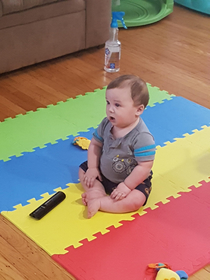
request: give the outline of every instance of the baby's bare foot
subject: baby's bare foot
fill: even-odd
[[[82,201],[85,206],[87,206],[87,193],[84,192],[81,196],[82,197]]]
[[[96,199],[106,196],[106,194],[98,190],[95,190],[92,188],[81,194],[83,204],[86,206],[88,205],[89,200]]]
[[[93,199],[88,201],[88,206],[87,204],[88,208],[88,218],[90,218],[94,216],[98,211],[100,208],[100,199]]]

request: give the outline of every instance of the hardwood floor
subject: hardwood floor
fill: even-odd
[[[40,107],[45,107],[50,104],[55,104],[59,101],[64,101],[68,98],[105,86],[115,77],[127,73],[138,75],[151,84],[178,96],[182,96],[210,109],[210,31],[209,16],[189,10],[176,5],[172,14],[156,24],[119,31],[119,37],[122,47],[121,69],[119,73],[110,74],[103,71],[104,49],[96,48],[74,54],[5,74],[0,76],[0,122],[9,117],[14,117],[18,114],[24,114],[28,111],[35,110]],[[68,280],[73,279],[65,270],[58,265],[42,250],[0,214],[0,280],[46,280],[51,279]],[[210,264],[189,278],[191,280],[210,280]]]

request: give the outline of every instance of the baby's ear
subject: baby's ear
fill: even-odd
[[[143,104],[139,105],[137,108],[136,115],[140,116],[143,112],[145,108]]]

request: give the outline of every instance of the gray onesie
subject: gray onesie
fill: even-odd
[[[100,160],[100,169],[102,173],[106,178],[115,183],[119,183],[125,180],[125,178],[132,172],[133,168],[139,164],[137,162],[154,160],[155,154],[155,144],[154,139],[144,122],[141,118],[137,126],[126,135],[122,138],[114,139],[111,131],[112,125],[106,117],[103,120],[93,134],[94,139],[102,143],[103,144],[102,153]]]

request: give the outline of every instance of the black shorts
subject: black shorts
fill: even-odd
[[[141,192],[145,195],[146,199],[144,205],[145,205],[147,201],[152,188],[151,180],[152,178],[153,173],[151,170],[150,176],[143,181],[143,183],[139,184],[135,189],[139,190]],[[118,183],[116,183],[112,182],[108,179],[101,173],[102,180],[101,182],[104,187],[106,193],[110,195],[115,188],[117,187]],[[80,168],[85,172],[86,172],[88,168],[87,164],[87,160],[80,165]]]

